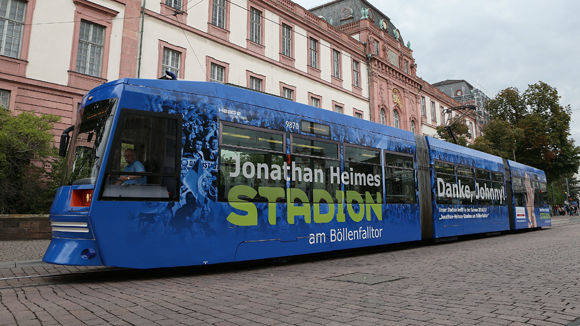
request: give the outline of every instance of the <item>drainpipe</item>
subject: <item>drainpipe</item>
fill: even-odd
[[[372,78],[371,79],[372,70],[370,57],[366,56],[367,60],[367,84],[369,103],[369,115],[370,121],[377,122],[375,118],[374,109],[374,98],[372,94],[374,90],[374,85],[371,86]]]
[[[142,8],[141,9],[140,30],[139,45],[138,56],[137,65],[138,63],[137,72],[137,78],[140,78],[141,65],[142,53],[142,48],[144,29],[144,20],[145,14],[146,0],[143,0]]]

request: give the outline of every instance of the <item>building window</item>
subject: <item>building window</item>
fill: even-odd
[[[286,87],[283,87],[282,92],[282,97],[283,97],[290,100],[294,100],[294,90]]]
[[[213,82],[225,83],[225,67],[222,66],[212,62],[211,64],[210,71],[210,81]]]
[[[320,97],[322,96],[316,95],[314,94],[309,92],[308,94],[309,98],[309,105],[319,108],[323,107],[321,105],[322,98]]]
[[[333,109],[334,112],[342,114],[344,113],[343,106],[339,104],[334,104]]]
[[[360,65],[358,61],[354,61],[354,59],[352,63],[353,75],[353,86],[358,87],[360,87]]]
[[[387,58],[389,62],[390,63],[398,68],[399,68],[399,55],[393,51],[392,50],[388,50],[387,53]]]
[[[379,56],[380,52],[379,54],[380,49],[379,46],[379,41],[375,40],[374,41],[374,54],[377,56]]]
[[[8,90],[0,89],[0,108],[8,110],[9,108],[10,102],[10,98],[11,92]]]
[[[166,0],[165,3],[167,5],[173,8],[178,10],[182,10],[182,0]]]
[[[320,105],[320,99],[315,97],[311,97],[311,105],[318,108],[322,107]]]
[[[292,57],[292,27],[288,25],[284,24],[282,24],[282,54],[288,57]]]
[[[19,58],[23,33],[26,9],[26,2],[21,0],[5,0],[0,2],[0,55],[16,58]]]
[[[397,110],[394,110],[393,113],[393,126],[396,128],[400,128],[400,119],[399,114]]]
[[[358,118],[363,119],[363,113],[355,109],[354,112],[354,117]]]
[[[249,88],[256,91],[262,91],[262,79],[258,78],[259,77],[250,76],[249,84]]]
[[[411,130],[414,134],[416,131],[416,127],[415,122],[413,119],[411,122]]]
[[[405,73],[409,74],[409,63],[406,59],[404,62],[404,65]]]
[[[423,118],[426,118],[427,114],[426,116],[426,104],[425,97],[421,97],[421,102],[420,100],[421,106],[421,114]]]
[[[309,38],[309,48],[310,66],[318,69],[318,55],[319,57],[318,50],[318,42],[317,40],[313,38]]]
[[[103,55],[105,32],[105,27],[83,20],[81,20],[78,49],[76,68],[76,72],[84,74],[99,77],[101,76],[101,72]]]
[[[440,122],[442,125],[445,124],[446,121],[445,116],[445,109],[442,105],[440,108],[441,116],[441,120]]]
[[[226,21],[226,0],[213,0],[212,13],[212,24],[223,29],[225,29],[226,24],[225,19]]]
[[[435,102],[433,101],[431,101],[431,120],[433,124],[437,124],[436,117]]]
[[[340,53],[338,50],[334,50],[333,48],[332,53],[333,70],[332,73],[333,77],[341,79],[340,62],[341,60]]]
[[[163,51],[162,69],[161,74],[164,75],[166,71],[170,71],[176,75],[176,76],[180,76],[180,71],[181,53],[177,51],[168,48],[164,48]]]
[[[386,110],[382,109],[380,111],[380,118],[381,124],[387,124],[386,120],[386,116],[385,111]]]
[[[251,6],[250,13],[250,41],[251,41],[258,44],[262,44],[262,38],[261,40],[262,32],[262,28],[261,24],[262,20],[262,12],[252,7]]]

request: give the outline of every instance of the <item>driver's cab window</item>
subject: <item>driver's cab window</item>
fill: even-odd
[[[138,111],[125,109],[121,112],[109,158],[104,186],[103,197],[107,199],[152,199],[169,200],[177,198],[179,188],[179,162],[180,145],[179,128],[180,124],[178,116],[169,114]]]

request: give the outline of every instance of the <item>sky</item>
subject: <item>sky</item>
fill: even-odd
[[[387,16],[400,31],[405,42],[410,41],[417,67],[417,74],[427,81],[433,83],[447,79],[464,79],[491,97],[506,88],[515,86],[522,92],[526,90],[529,84],[544,81],[558,90],[562,105],[570,105],[572,110],[571,132],[577,146],[580,146],[580,24],[578,20],[580,1],[574,0],[469,0],[368,0]],[[331,0],[293,0],[308,10]]]

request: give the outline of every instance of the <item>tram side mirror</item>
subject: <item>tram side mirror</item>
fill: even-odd
[[[66,156],[69,143],[70,139],[70,135],[69,134],[74,128],[74,126],[71,126],[66,129],[65,129],[61,135],[60,139],[59,150],[59,156],[64,157]]]

